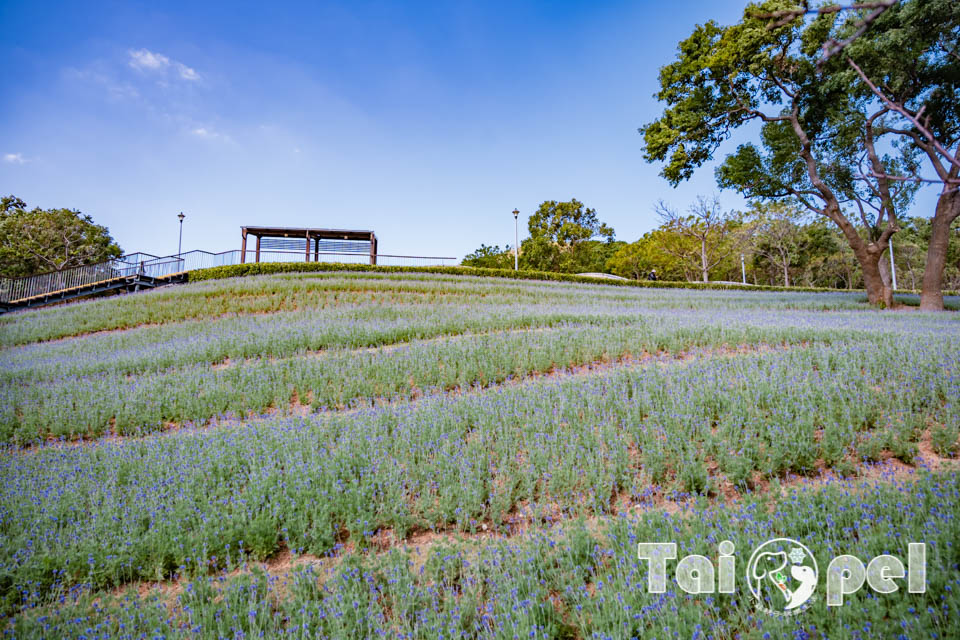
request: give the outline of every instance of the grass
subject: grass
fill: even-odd
[[[799,632],[828,637],[943,636],[948,615],[955,615],[957,484],[953,470],[960,420],[956,391],[960,364],[957,315],[868,311],[855,294],[648,289],[421,274],[319,273],[227,279],[12,316],[0,323],[0,558],[0,591],[7,632],[19,637],[156,635],[195,637],[298,634],[304,637],[696,637],[758,637]],[[774,532],[809,541],[811,548],[875,555],[904,541],[928,541],[938,570],[925,596],[858,597],[840,612],[818,605],[793,622],[759,615],[743,593],[708,598],[641,593],[635,542],[675,538],[684,553],[716,554],[715,544],[726,536],[744,551]],[[946,469],[901,486],[889,479],[865,489],[856,480],[774,499],[779,483],[832,470],[847,477],[890,459],[902,467],[936,463]],[[252,568],[286,555],[323,560],[281,577]],[[401,546],[435,534],[464,536],[462,543],[424,545],[422,573]],[[174,599],[123,591],[146,581],[175,581],[184,589]],[[689,512],[674,516],[648,505],[689,498]]]
[[[259,637],[336,638],[631,638],[849,638],[950,637],[960,604],[956,548],[960,478],[953,473],[867,483],[835,482],[822,489],[748,498],[734,506],[718,506],[704,500],[691,501],[675,516],[656,510],[594,522],[578,520],[514,539],[468,539],[376,553],[351,552],[303,563],[288,572],[271,571],[234,550],[239,572],[192,572],[185,564],[176,590],[94,594],[83,588],[66,593],[56,606],[44,605],[29,609],[9,627],[16,637],[132,637],[148,629],[152,637],[187,638]],[[715,559],[719,539],[735,543],[738,563],[760,541],[783,535],[795,537],[811,548],[822,571],[840,549],[865,561],[883,553],[906,557],[905,540],[924,540],[928,544],[926,593],[875,594],[867,588],[847,598],[845,606],[828,611],[822,596],[807,611],[795,617],[770,617],[753,607],[743,577],[738,575],[735,593],[694,596],[681,592],[673,581],[673,563],[668,566],[668,590],[663,594],[647,594],[645,564],[636,559],[636,541],[675,540],[683,554],[698,553]]]
[[[168,287],[136,295],[107,298],[24,313],[0,316],[0,346],[13,346],[103,331],[119,330],[142,326],[221,318],[235,314],[270,314],[286,311],[314,311],[331,307],[364,306],[376,301],[392,305],[408,302],[425,308],[448,302],[464,301],[470,306],[507,307],[535,302],[548,303],[582,303],[585,294],[601,304],[622,301],[662,308],[699,308],[707,305],[717,308],[741,308],[833,310],[860,310],[864,308],[862,294],[855,292],[769,292],[749,290],[699,289],[658,289],[546,282],[529,282],[499,278],[465,278],[454,275],[434,275],[418,273],[388,274],[321,272],[200,281],[185,287]]]

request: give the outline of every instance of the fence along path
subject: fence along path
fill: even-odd
[[[138,290],[168,283],[185,281],[187,273],[194,270],[241,263],[241,251],[237,250],[215,253],[199,250],[195,250],[181,254],[161,257],[144,253],[133,253],[108,261],[42,274],[14,279],[0,278],[0,313],[18,308],[37,306],[116,289]],[[430,256],[406,256],[387,254],[376,254],[376,263],[393,266],[427,266],[452,264],[457,258]],[[317,252],[313,255],[321,262],[355,263],[369,263],[370,253]],[[304,262],[307,257],[302,251],[259,251],[259,262]],[[252,262],[255,251],[247,251],[247,262]]]

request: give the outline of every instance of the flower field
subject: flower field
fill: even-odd
[[[0,605],[7,637],[595,638],[952,637],[960,610],[960,467],[960,319],[956,314],[869,311],[858,294],[651,289],[439,275],[325,272],[214,280],[0,318]],[[720,540],[736,544],[740,574],[751,548],[779,535],[806,543],[824,569],[834,555],[906,555],[907,542],[927,543],[926,593],[878,594],[865,588],[837,609],[820,600],[796,617],[774,617],[756,609],[742,580],[731,594],[691,595],[678,590],[670,568],[667,593],[647,593],[647,565],[637,559],[637,542],[675,541],[681,553],[716,557]]]

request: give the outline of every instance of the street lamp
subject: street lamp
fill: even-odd
[[[515,257],[515,271],[519,270],[518,269],[518,255],[519,249],[518,244],[518,220],[519,212],[516,208],[512,211],[515,221],[515,245],[514,249]]]
[[[182,242],[182,227],[185,216],[182,211],[177,216],[179,220],[180,225],[178,245],[178,260],[181,256]]]
[[[889,254],[891,274],[892,291],[897,289],[896,269],[894,255],[894,249],[893,242],[891,237],[889,241]]]

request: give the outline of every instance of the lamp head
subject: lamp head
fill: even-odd
[[[181,223],[184,220],[185,216],[181,211],[177,216]]]
[[[519,211],[516,209],[514,209],[512,213],[513,213],[514,218],[517,219],[519,214]]]

